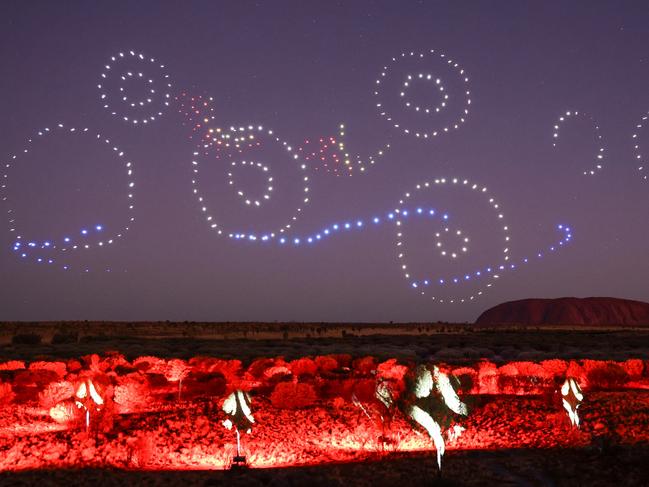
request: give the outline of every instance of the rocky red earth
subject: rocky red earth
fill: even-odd
[[[56,361],[7,361],[0,364],[0,471],[16,471],[88,467],[168,470],[225,469],[233,462],[235,435],[222,425],[227,418],[221,405],[230,391],[243,390],[249,392],[254,421],[248,434],[243,434],[243,449],[250,467],[289,467],[361,461],[383,455],[412,452],[436,452],[429,435],[398,408],[389,409],[376,400],[377,383],[388,384],[396,404],[407,388],[408,378],[416,364],[406,360],[378,360],[370,356],[356,358],[343,354],[300,358],[288,361],[280,357],[256,359],[249,363],[203,356],[185,360],[145,356],[130,360],[116,352]],[[485,360],[459,366],[440,363],[425,365],[454,379],[457,393],[470,412],[466,417],[452,417],[443,427],[448,451],[583,448],[596,448],[601,444],[620,446],[646,445],[649,439],[649,363],[640,359],[613,361],[555,359],[538,362],[523,361],[500,364]],[[561,386],[567,376],[579,382],[584,396],[579,410],[581,427],[572,426],[561,404]]]
[[[525,299],[503,303],[489,309],[481,314],[475,322],[479,325],[497,325],[502,324],[515,325],[580,325],[601,326],[605,325],[640,326],[649,326],[649,303],[623,299],[603,297],[579,298],[568,297],[555,299]]]

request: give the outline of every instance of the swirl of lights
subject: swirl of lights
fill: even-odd
[[[640,172],[642,180],[648,180],[649,178],[645,169],[642,155],[640,151],[639,138],[639,131],[642,129],[649,118],[649,114],[643,116],[640,122],[636,126],[636,132],[632,136],[634,143],[635,160],[638,165],[636,169]]]
[[[465,121],[469,113],[469,108],[471,104],[471,95],[468,85],[469,80],[463,68],[443,53],[437,53],[434,49],[428,52],[414,53],[403,53],[399,56],[392,58],[391,64],[384,66],[379,77],[375,82],[374,94],[377,98],[376,106],[381,116],[404,134],[413,135],[418,138],[428,139],[459,128]],[[450,110],[449,94],[444,82],[435,69],[434,65],[441,63],[458,78],[463,85],[463,102],[454,108],[455,114],[444,120],[436,122],[433,117],[437,117]],[[428,89],[440,97],[440,102],[435,106],[425,104],[417,102],[410,96],[410,91],[415,83],[424,83]],[[389,102],[384,100],[383,88],[394,75],[392,73],[400,63],[412,62],[414,71],[407,72],[399,79],[392,83],[392,88],[396,90],[396,96],[392,95]],[[404,121],[403,111],[418,118],[417,124],[411,124]],[[431,68],[431,57],[433,61]]]
[[[13,237],[12,251],[22,259],[47,264],[59,264],[62,257],[73,251],[84,249],[100,248],[111,245],[123,237],[135,220],[134,214],[134,189],[133,164],[125,156],[124,152],[99,133],[93,133],[87,128],[79,129],[59,123],[51,128],[47,127],[37,132],[37,137],[28,139],[27,145],[22,154],[29,153],[34,141],[42,139],[57,133],[73,134],[90,137],[102,145],[106,145],[124,166],[127,179],[126,184],[127,211],[126,222],[121,228],[108,232],[103,224],[93,224],[56,237],[39,240],[28,238],[18,229],[19,225],[16,220],[15,212],[12,207],[7,210],[9,217],[9,230]],[[7,195],[9,176],[11,169],[20,159],[18,154],[13,154],[5,166],[1,188],[2,192],[2,201],[9,205],[9,199]],[[70,265],[64,264],[63,269],[68,270]]]
[[[553,138],[554,140],[553,147],[557,147],[557,142],[559,138],[561,125],[570,119],[579,117],[586,118],[593,126],[598,148],[595,157],[595,164],[589,169],[583,171],[583,175],[594,175],[603,169],[603,164],[605,148],[603,144],[603,138],[600,132],[600,128],[594,118],[581,112],[575,111],[567,111],[561,116],[560,116],[554,126]]]
[[[504,223],[504,217],[500,211],[500,205],[488,194],[487,189],[465,180],[440,178],[433,181],[417,185],[415,192],[407,192],[398,207],[381,215],[377,215],[370,218],[345,220],[328,225],[315,232],[306,235],[293,232],[287,232],[274,238],[268,235],[261,236],[242,233],[232,233],[228,235],[232,240],[249,242],[253,244],[260,243],[269,245],[273,242],[283,247],[313,246],[334,237],[379,227],[385,223],[396,225],[398,258],[401,268],[410,288],[425,296],[428,289],[455,289],[471,282],[484,282],[483,287],[470,295],[447,298],[431,295],[431,301],[438,303],[463,303],[474,300],[481,296],[503,275],[544,257],[546,250],[538,251],[531,256],[518,259],[511,258],[509,229]],[[490,265],[486,265],[461,274],[414,279],[406,262],[403,228],[406,220],[414,218],[424,218],[436,221],[443,229],[436,233],[436,244],[441,242],[448,234],[458,240],[460,247],[456,252],[442,249],[437,245],[441,256],[455,260],[469,251],[468,245],[469,239],[462,230],[451,229],[452,218],[448,213],[429,207],[405,207],[417,193],[443,185],[456,186],[483,195],[494,212],[503,232],[503,243],[502,256]],[[548,253],[553,253],[569,243],[572,238],[572,231],[570,227],[558,224],[557,229],[561,237],[558,242],[546,248]]]
[[[427,295],[428,290],[434,286],[441,288],[446,288],[469,282],[480,281],[485,283],[482,288],[470,295],[446,299],[436,295],[431,296],[432,301],[453,303],[471,301],[480,296],[498,280],[503,273],[516,269],[519,264],[526,264],[530,262],[529,258],[523,258],[515,263],[511,257],[511,239],[508,226],[504,222],[504,216],[498,203],[490,196],[486,187],[482,187],[465,179],[461,180],[457,178],[440,178],[432,181],[416,185],[414,191],[405,193],[404,197],[399,201],[399,205],[394,211],[395,216],[394,221],[397,228],[396,240],[397,256],[402,273],[404,277],[412,288],[417,290],[421,295]],[[406,206],[416,196],[444,185],[457,187],[483,195],[487,203],[491,208],[502,231],[503,244],[500,258],[491,265],[455,276],[428,276],[414,279],[407,259],[403,229],[405,220],[413,211]],[[439,232],[435,233],[436,242],[435,247],[440,250],[441,256],[456,259],[462,254],[467,253],[469,239],[460,229],[452,231],[448,225],[449,215],[444,213],[441,217],[444,228]],[[453,235],[459,239],[460,247],[456,252],[445,250],[441,239],[446,235]],[[552,246],[548,249],[552,252],[568,243],[572,237],[570,228],[560,224],[557,229],[563,233],[563,237],[556,246]],[[432,218],[436,214],[434,209],[428,210],[420,207],[415,210],[415,215],[424,215],[428,213]],[[544,253],[538,252],[535,257],[541,258]]]
[[[263,200],[270,200],[270,196],[273,190],[273,176],[267,176],[267,185],[266,192],[263,194],[261,199],[249,199],[246,195],[243,190],[237,190],[237,195],[243,199],[246,205],[261,206]],[[255,163],[251,161],[248,162],[244,160],[240,164],[235,161],[231,163],[232,168],[240,165],[243,167],[250,167],[257,168],[265,173],[269,172],[269,168],[261,163]],[[233,173],[228,171],[228,181],[229,185],[233,186],[235,185]]]
[[[117,116],[134,125],[147,124],[154,121],[163,114],[164,109],[169,106],[171,97],[170,90],[172,86],[164,65],[159,63],[153,58],[147,58],[143,54],[132,51],[119,52],[116,56],[112,56],[101,74],[101,82],[97,85],[100,92],[100,97],[104,108],[110,111],[113,116]],[[126,85],[135,81],[143,82],[146,87],[144,97],[137,99],[129,96]],[[158,74],[154,76],[147,72],[157,72]],[[120,64],[126,63],[126,67],[121,68]]]
[[[253,240],[259,239],[264,240],[272,239],[288,231],[297,220],[303,209],[309,202],[309,177],[307,173],[307,166],[300,158],[299,154],[291,145],[275,136],[272,130],[265,129],[261,126],[250,126],[244,127],[231,127],[227,129],[215,128],[211,133],[214,139],[213,149],[217,162],[225,159],[230,167],[237,166],[252,166],[258,168],[265,174],[270,172],[272,165],[261,162],[248,162],[239,159],[245,150],[262,147],[267,144],[278,144],[297,171],[301,186],[296,206],[289,216],[278,226],[258,232],[241,233],[236,231],[220,221],[209,207],[206,198],[200,188],[201,153],[196,149],[193,154],[192,167],[193,175],[192,179],[193,193],[197,197],[201,210],[208,225],[220,235],[227,234],[231,239],[236,236]],[[260,200],[249,199],[241,189],[236,191],[248,207],[261,207],[261,200],[268,201],[273,190],[274,177],[270,176],[266,179],[266,191]],[[227,172],[229,185],[234,185],[232,172]]]

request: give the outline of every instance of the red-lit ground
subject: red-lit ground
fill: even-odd
[[[6,360],[0,364],[0,483],[92,482],[97,481],[152,483],[226,482],[230,485],[304,485],[305,479],[312,485],[423,485],[437,476],[434,446],[426,432],[410,423],[398,409],[389,425],[380,421],[381,408],[374,397],[377,376],[388,380],[396,394],[404,389],[404,379],[417,362],[408,355],[390,359],[343,354],[292,359],[272,358],[242,361],[202,357],[183,359],[126,356],[116,353],[59,359],[50,347],[44,360]],[[447,452],[442,464],[445,484],[456,485],[607,485],[616,478],[626,485],[647,485],[644,460],[649,450],[649,360],[628,358],[618,361],[581,359],[496,362],[485,360],[424,361],[459,379],[458,394],[469,407],[468,418],[455,417],[453,423],[465,428],[460,437],[446,440]],[[250,433],[241,437],[251,471],[240,473],[218,472],[228,467],[235,453],[235,435],[221,424],[227,417],[221,407],[224,398],[234,389],[250,390],[255,423]],[[579,409],[581,428],[573,428],[561,403],[560,387],[567,376],[577,378],[585,397]],[[90,380],[105,404],[91,411],[89,431],[85,427],[84,408],[75,404],[75,391]],[[26,349],[19,345],[7,351],[12,358],[24,357]],[[258,346],[251,345],[244,355],[249,357]]]

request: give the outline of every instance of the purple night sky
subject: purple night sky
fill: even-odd
[[[649,301],[649,168],[638,170],[649,153],[649,67],[649,11],[646,2],[400,2],[210,1],[66,2],[4,1],[0,4],[0,49],[3,65],[0,87],[3,220],[0,244],[0,320],[409,321],[473,321],[481,311],[500,302],[528,297],[613,296]],[[309,200],[287,233],[287,244],[228,238],[228,231],[266,232],[286,224],[303,198],[303,174],[288,152],[273,142],[238,158],[266,165],[272,174],[272,184],[258,167],[233,167],[223,159],[201,155],[200,190],[225,235],[211,229],[193,191],[192,155],[197,145],[174,97],[183,93],[213,97],[214,118],[205,128],[262,125],[295,149],[322,137],[337,136],[339,124],[345,123],[345,149],[365,157],[389,143],[391,149],[364,173],[337,176],[308,161]],[[120,114],[119,85],[134,99],[146,98],[145,83],[131,78],[112,84],[99,78],[112,56],[133,50],[159,62],[135,64],[163,90],[158,64],[163,63],[172,83],[170,107],[148,126],[134,126],[102,107],[100,82]],[[467,84],[436,55],[442,52],[467,72],[471,103],[465,124],[425,140],[394,128],[375,105],[389,106],[400,124],[431,132],[452,123],[462,112]],[[134,223],[114,244],[61,251],[66,236],[82,245],[119,233],[129,218],[125,161],[133,161]],[[414,196],[403,208],[412,211],[399,228],[386,217],[417,184],[441,178],[448,181]],[[502,263],[504,246],[517,268],[502,274],[486,292],[470,302],[458,303],[458,298],[474,296],[491,280],[475,274]],[[567,118],[554,147],[554,124],[568,110],[594,117],[604,141],[597,140],[589,117]],[[558,224],[569,225],[574,238],[564,247],[549,251],[565,234],[557,231]],[[423,62],[391,62],[402,53],[431,53]],[[31,242],[59,245],[21,258],[22,250]],[[247,195],[260,199],[271,183],[272,195],[258,208],[244,203]],[[364,226],[334,235],[332,224],[360,221]],[[604,147],[602,169],[587,177],[600,145]],[[391,66],[379,99],[374,93],[384,66]],[[425,116],[412,109],[440,106],[445,92],[447,107]],[[436,210],[436,218],[414,216],[417,208]],[[480,186],[476,192],[461,186],[465,179]],[[70,133],[68,127],[89,128],[88,134]],[[42,138],[35,134],[47,126],[54,132]],[[400,99],[408,74],[415,77]],[[504,243],[503,224],[508,226],[510,241]],[[92,139],[99,132],[111,145]],[[117,61],[111,73],[126,71]],[[487,201],[491,196],[499,206],[496,212]],[[397,247],[397,232],[402,232],[403,247]],[[405,280],[401,260],[408,260]],[[478,192],[486,185],[489,197]]]

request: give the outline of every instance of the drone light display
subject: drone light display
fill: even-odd
[[[312,202],[310,190],[311,166],[315,164],[349,174],[354,168],[362,173],[392,147],[386,142],[370,157],[362,158],[349,152],[345,144],[346,128],[341,123],[337,137],[319,137],[296,148],[260,124],[224,127],[217,125],[212,97],[192,96],[185,92],[173,97],[166,66],[131,49],[112,57],[104,67],[99,86],[103,106],[130,125],[147,125],[156,120],[174,98],[191,129],[190,138],[196,142],[191,161],[192,191],[199,204],[200,211],[209,228],[231,240],[261,243],[275,243],[286,248],[322,242],[335,235],[377,227],[384,223],[394,224],[397,230],[397,254],[399,265],[410,287],[423,296],[433,287],[444,288],[446,295],[431,294],[432,301],[443,303],[462,303],[479,297],[502,275],[530,262],[532,258],[514,258],[511,251],[509,231],[499,206],[484,187],[463,178],[439,178],[418,185],[412,194],[422,193],[435,187],[448,186],[483,195],[503,233],[502,254],[483,267],[463,270],[455,275],[427,275],[406,262],[404,227],[408,218],[426,217],[438,224],[433,244],[440,256],[455,261],[480,249],[478,242],[470,242],[469,233],[445,211],[411,204],[409,192],[391,209],[381,211],[372,217],[345,219],[322,227],[319,231],[305,235],[296,231],[295,224]],[[471,103],[468,76],[459,64],[442,53],[432,51],[403,53],[384,66],[373,88],[380,115],[403,134],[427,141],[460,127],[466,121]],[[122,237],[134,220],[133,209],[134,185],[132,164],[111,141],[98,134],[94,138],[111,147],[116,156],[124,161],[127,173],[127,221],[122,228],[110,229],[100,222],[54,238],[29,238],[18,231],[14,210],[8,209],[10,230],[16,234],[11,250],[21,258],[41,263],[57,264],[68,270],[73,265],[59,258],[70,250],[104,247]],[[533,254],[537,259],[566,245],[572,238],[571,228],[560,224],[561,239],[546,251],[538,251]],[[418,102],[413,90],[419,87],[436,94],[438,104],[430,105]],[[263,176],[263,189],[255,192],[248,189],[246,176],[253,173]],[[129,95],[129,85],[138,82],[146,87],[144,99],[136,99]],[[88,129],[78,130],[62,125],[39,132],[40,137],[58,130],[89,135]],[[482,287],[473,292],[463,294],[459,288],[470,282],[483,282]],[[278,209],[275,199],[292,200],[292,210]],[[405,123],[399,113],[414,114],[420,125]],[[17,156],[13,157],[6,167],[2,189],[7,190],[8,174]],[[215,175],[226,191],[211,191],[215,181],[204,179]],[[459,83],[461,87],[456,97],[449,86]],[[459,241],[456,249],[447,242],[450,236]],[[243,221],[247,215],[261,223]],[[443,207],[443,201],[435,200],[435,207]]]
[[[378,99],[376,106],[381,116],[404,134],[426,139],[434,137],[458,128],[466,121],[471,103],[471,94],[467,87],[469,80],[463,68],[443,53],[437,53],[434,49],[427,52],[408,52],[392,58],[391,64],[385,66],[376,82],[374,94]],[[451,69],[465,87],[462,103],[454,108],[457,115],[448,122],[435,122],[434,117],[449,110],[449,98],[448,91],[439,75],[429,69],[429,61],[431,57]],[[409,92],[414,84],[423,84],[430,90],[439,94],[440,102],[435,106],[426,106],[413,101]],[[403,110],[414,112],[421,117],[418,126],[412,126],[405,122],[396,114]],[[403,77],[393,73],[401,64],[408,64]],[[389,101],[384,92],[386,85],[393,84]]]
[[[603,169],[603,164],[605,149],[603,142],[602,136],[600,133],[600,128],[596,121],[590,116],[578,111],[566,111],[563,115],[559,117],[554,127],[553,138],[554,139],[553,146],[556,148],[560,133],[561,125],[565,123],[570,119],[579,117],[584,118],[590,122],[594,129],[596,139],[598,143],[598,147],[595,156],[595,163],[591,168],[583,170],[583,175],[594,175]]]
[[[649,119],[649,115],[644,115],[641,119],[640,123],[636,124],[636,131],[632,135],[633,142],[634,146],[634,155],[636,163],[638,164],[637,169],[640,173],[643,180],[649,180],[647,173],[648,172],[645,167],[645,163],[642,155],[640,151],[639,136],[639,132],[645,125]]]
[[[156,120],[156,118],[162,116],[164,109],[169,106],[171,99],[171,86],[169,74],[165,73],[165,66],[157,63],[154,58],[147,58],[143,54],[132,51],[121,52],[110,58],[110,62],[104,66],[104,70],[101,74],[101,82],[97,86],[101,93],[100,97],[104,108],[111,111],[111,115],[121,117],[124,121],[137,125],[145,125]],[[129,84],[131,89],[134,83],[139,83],[145,85],[145,96],[137,99],[129,95]],[[156,74],[152,75],[153,70]]]
[[[41,264],[56,265],[67,271],[72,266],[65,257],[71,252],[76,251],[100,248],[111,245],[123,237],[135,220],[134,211],[134,199],[135,183],[133,171],[133,164],[127,157],[122,150],[101,134],[92,132],[87,128],[75,128],[60,123],[51,127],[46,127],[38,131],[35,137],[29,139],[26,148],[20,153],[12,155],[6,164],[1,187],[3,195],[2,199],[8,207],[7,212],[9,216],[9,230],[13,239],[12,252],[22,260],[30,261]],[[106,228],[103,224],[95,222],[79,228],[74,228],[60,235],[38,236],[27,236],[21,228],[18,217],[19,209],[15,209],[7,194],[11,172],[24,156],[31,152],[34,144],[45,142],[48,137],[60,137],[65,135],[90,138],[107,149],[123,168],[125,176],[123,197],[126,203],[122,226],[115,229]]]

